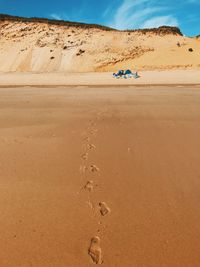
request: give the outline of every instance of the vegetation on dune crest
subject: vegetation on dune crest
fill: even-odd
[[[96,24],[89,24],[77,22],[72,22],[68,21],[51,19],[43,18],[38,18],[34,17],[30,18],[14,16],[4,14],[0,14],[0,21],[14,21],[25,22],[44,23],[52,25],[65,26],[77,27],[86,28],[96,28],[109,31],[113,31],[116,30],[105,26],[104,26]]]
[[[0,14],[0,21],[14,21],[25,22],[44,23],[52,25],[75,27],[76,27],[88,29],[89,28],[94,28],[103,30],[108,31],[118,31],[118,30],[108,27],[96,24],[89,24],[77,22],[73,22],[61,20],[57,20],[44,18],[35,18],[37,17],[30,18],[14,16],[4,14]],[[126,30],[123,32],[130,32],[128,33],[134,32],[138,32],[143,34],[152,33],[159,35],[165,35],[169,34],[178,35],[182,36],[183,35],[179,28],[178,27],[162,26],[161,27],[148,29],[142,29]]]
[[[157,28],[144,29],[128,30],[128,32],[140,32],[144,34],[149,33],[154,33],[158,35],[165,35],[170,34],[183,36],[183,35],[179,28],[177,27],[166,26],[162,26]]]

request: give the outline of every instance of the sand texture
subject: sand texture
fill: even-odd
[[[35,88],[26,87],[20,88],[0,88],[0,225],[1,233],[0,266],[5,267],[72,267],[100,265],[108,267],[134,266],[145,267],[197,267],[200,263],[200,152],[200,86],[183,87],[171,86],[116,88],[101,87]]]
[[[31,86],[51,87],[58,86],[98,86],[114,86],[112,87],[120,86],[151,85],[165,85],[169,84],[174,85],[196,85],[200,84],[200,70],[166,70],[164,71],[140,71],[138,72],[140,76],[138,79],[130,78],[125,79],[121,78],[117,79],[113,77],[113,74],[109,72],[101,73],[66,73],[62,72],[42,73],[32,73],[10,72],[6,73],[2,72],[0,74],[0,87],[8,87]]]

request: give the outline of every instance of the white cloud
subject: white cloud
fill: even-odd
[[[105,17],[109,15],[112,11],[112,6],[110,6],[112,5],[108,6],[105,10],[102,15],[102,17]]]
[[[52,13],[51,15],[50,13],[50,18],[57,20],[69,20],[68,16],[65,14],[60,14]]]
[[[178,22],[176,18],[170,14],[165,13],[171,9],[171,6],[168,7],[161,2],[161,4],[156,0],[123,0],[121,5],[117,7],[114,15],[109,24],[109,26],[122,30],[125,29],[129,29],[149,27],[156,27],[164,25],[169,26],[177,26]]]
[[[56,14],[51,14],[50,17],[57,20],[61,20],[61,19],[60,15]]]
[[[141,28],[157,28],[157,27],[165,25],[166,26],[178,26],[178,22],[177,19],[172,16],[168,15],[169,16],[162,16],[154,17],[145,21]]]
[[[148,1],[149,0],[136,0],[130,1],[132,0],[124,0],[121,5],[117,8],[113,21],[111,22],[111,26],[118,29],[124,29],[128,27],[126,26],[130,27],[130,23],[136,24],[134,23],[137,22],[133,20],[135,19],[133,16],[135,12],[134,13],[134,8],[137,6],[142,4]]]

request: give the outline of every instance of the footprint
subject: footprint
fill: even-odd
[[[81,158],[84,160],[88,160],[88,153],[85,153],[81,155]]]
[[[88,254],[89,254],[94,264],[102,264],[102,251],[100,247],[100,238],[97,236],[96,236],[91,239],[91,241],[90,246],[88,250]]]
[[[90,125],[93,126],[96,124],[94,121],[90,121]]]
[[[87,145],[88,149],[90,149],[91,150],[96,148],[97,147],[93,144],[89,144]]]
[[[101,202],[99,203],[100,211],[101,215],[104,216],[108,214],[109,212],[110,214],[110,209],[106,203],[105,202]]]
[[[88,181],[84,187],[84,188],[90,192],[92,192],[94,188],[94,182],[92,181]]]
[[[91,135],[93,135],[97,133],[98,131],[98,129],[91,129],[90,132]]]
[[[89,137],[85,137],[83,140],[83,141],[88,142],[90,141],[90,138]]]
[[[99,168],[95,165],[91,165],[90,167],[90,171],[93,172],[98,172],[99,170]]]

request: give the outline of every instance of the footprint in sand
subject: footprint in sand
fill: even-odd
[[[105,202],[101,202],[99,203],[100,211],[101,215],[104,216],[108,214],[109,212],[110,214],[110,209],[106,203]]]
[[[92,181],[88,181],[84,187],[84,188],[90,192],[92,192],[94,189],[94,182]]]
[[[85,153],[81,155],[81,158],[84,160],[88,160],[88,153]]]
[[[87,146],[89,150],[95,149],[97,147],[93,144],[88,144]]]
[[[88,137],[86,137],[82,140],[85,142],[89,142],[90,140],[90,138]]]
[[[92,126],[96,124],[95,121],[91,120],[90,121],[90,125]]]
[[[99,170],[99,168],[95,165],[91,165],[90,167],[90,171],[93,172],[98,172]]]
[[[97,236],[96,236],[91,239],[91,241],[90,246],[88,250],[88,254],[89,254],[94,264],[102,264],[102,252],[100,246],[100,238]]]
[[[91,135],[93,135],[97,133],[98,131],[98,129],[91,129],[90,132]]]

